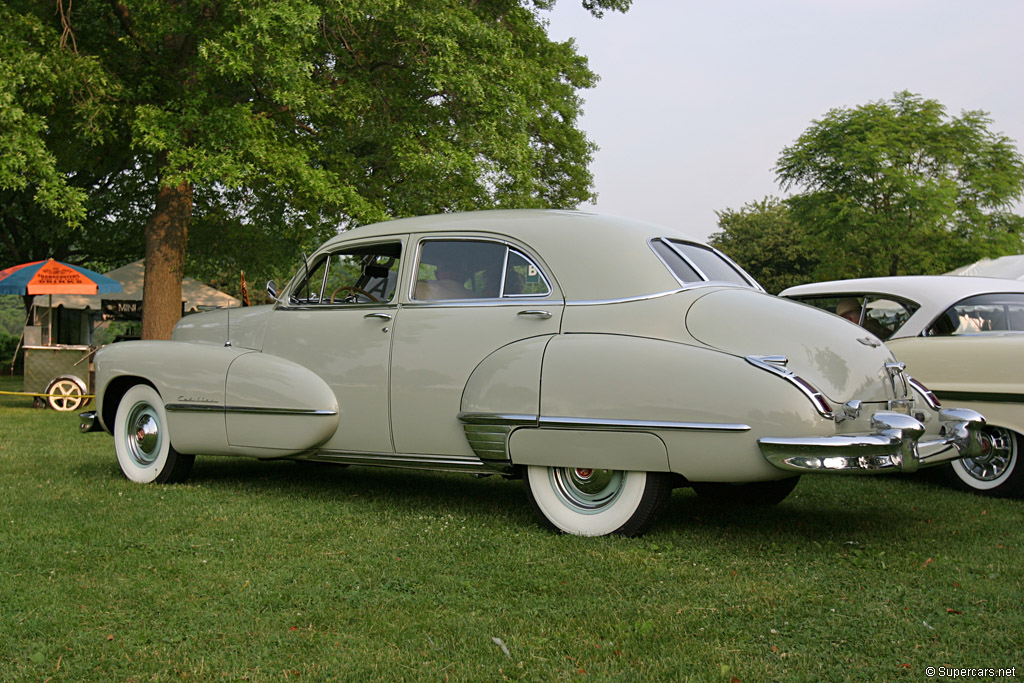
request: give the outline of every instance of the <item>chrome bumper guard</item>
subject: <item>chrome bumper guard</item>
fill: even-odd
[[[103,431],[103,429],[99,422],[95,411],[87,411],[79,414],[80,420],[79,430],[83,433]]]
[[[952,408],[940,410],[939,417],[941,425],[939,438],[921,441],[925,428],[921,422],[907,415],[891,412],[879,412],[872,416],[873,433],[801,438],[763,438],[758,441],[762,454],[769,463],[780,470],[796,473],[834,472],[847,473],[910,473],[926,467],[965,457],[978,457],[982,451],[980,432],[985,423],[984,417],[973,410]]]

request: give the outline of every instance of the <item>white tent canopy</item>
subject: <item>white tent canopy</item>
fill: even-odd
[[[1024,255],[1011,255],[993,259],[984,258],[974,263],[954,270],[945,274],[952,275],[1000,278],[1018,280],[1024,280]]]
[[[143,260],[139,260],[104,274],[121,283],[123,288],[122,292],[117,294],[79,295],[53,295],[51,305],[49,296],[37,296],[33,303],[40,308],[46,308],[50,306],[54,308],[100,310],[102,299],[133,300],[142,300],[145,269]],[[182,296],[185,313],[208,308],[239,306],[240,300],[191,278],[185,277],[182,282]]]

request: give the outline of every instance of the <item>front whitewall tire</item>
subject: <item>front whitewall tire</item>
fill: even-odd
[[[125,393],[117,407],[113,433],[117,457],[120,468],[125,477],[137,483],[170,483],[183,481],[189,475],[194,459],[194,455],[183,455],[174,450],[171,443],[163,401],[158,392],[152,386],[140,384],[134,386]]]

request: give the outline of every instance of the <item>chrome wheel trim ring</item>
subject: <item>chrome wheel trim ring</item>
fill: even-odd
[[[960,461],[965,472],[974,479],[987,482],[996,480],[1005,474],[1016,456],[1016,440],[1011,432],[1000,427],[987,427],[981,435],[984,452],[981,456],[974,458],[965,458]]]
[[[149,403],[142,402],[134,405],[131,409],[125,422],[124,431],[124,439],[129,456],[134,464],[142,468],[151,467],[159,457],[163,438],[163,433],[160,426],[159,416]]]
[[[561,501],[568,507],[582,514],[597,514],[612,506],[623,491],[625,480],[625,472],[616,470],[581,468],[550,468],[551,485]]]

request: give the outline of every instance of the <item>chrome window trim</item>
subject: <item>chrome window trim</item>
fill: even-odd
[[[546,305],[561,306],[565,303],[560,299],[531,299],[527,300],[510,298],[500,299],[486,298],[488,299],[458,299],[431,301],[418,300],[402,304],[402,308],[416,309],[421,308],[454,308],[477,307],[506,307],[541,306]]]
[[[706,273],[691,259],[670,240],[662,237],[657,237],[649,241],[649,245],[653,246],[651,243],[656,240],[670,249],[674,253],[682,259],[706,282],[711,280]],[[670,271],[675,275],[675,271],[669,266]]]
[[[532,301],[537,301],[550,296],[554,293],[551,281],[537,262],[537,259],[530,256],[522,249],[505,239],[497,237],[458,235],[421,237],[418,241],[415,260],[410,270],[410,280],[407,293],[407,298],[410,303],[417,306],[425,304],[441,304],[446,305],[453,302],[478,302],[502,302],[512,299],[528,299]],[[426,243],[440,241],[463,241],[492,243],[501,245],[506,248],[498,297],[433,300],[429,299],[418,299],[414,297],[422,255],[423,248]],[[504,295],[504,290],[509,258],[513,250],[536,268],[548,291],[544,293],[534,294]]]
[[[695,246],[712,252],[729,264],[744,281],[746,285],[734,282],[711,280],[704,271],[697,266],[683,251],[679,249],[671,237],[655,237],[648,240],[648,244],[654,254],[664,265],[675,280],[685,288],[711,284],[751,288],[763,292],[767,292],[760,284],[750,277],[748,273],[732,259],[719,250],[709,245],[700,244],[696,242],[689,242]],[[688,282],[681,279],[652,245],[656,240],[670,249],[687,263],[704,280],[701,282]]]
[[[282,306],[280,310],[285,311],[309,311],[354,309],[371,311],[372,310],[386,309],[388,310],[395,309],[400,305],[397,303],[367,303],[363,304],[353,303],[340,303],[317,305],[310,304]]]
[[[402,234],[365,239],[336,245],[336,249],[316,252],[306,260],[306,268],[295,273],[281,292],[281,297],[274,305],[275,310],[320,310],[337,308],[341,306],[358,307],[383,306],[396,306],[398,302],[403,267],[400,265],[398,272],[399,281],[389,302],[371,302],[364,304],[291,304],[290,299],[294,290],[305,271],[312,272],[313,268],[308,268],[308,264],[317,258],[322,256],[327,259],[327,266],[321,284],[319,296],[322,300],[327,277],[332,264],[331,257],[347,250],[385,244],[399,244],[400,260],[405,260],[407,234]]]
[[[553,291],[551,284],[544,272],[536,262],[521,250],[510,244],[506,243],[507,248],[501,283],[501,298],[516,299],[533,299],[543,297],[549,297]],[[504,291],[507,272],[511,255],[513,252],[519,255],[530,265],[537,269],[538,274],[543,282],[548,291],[535,294],[512,294],[506,295]]]

